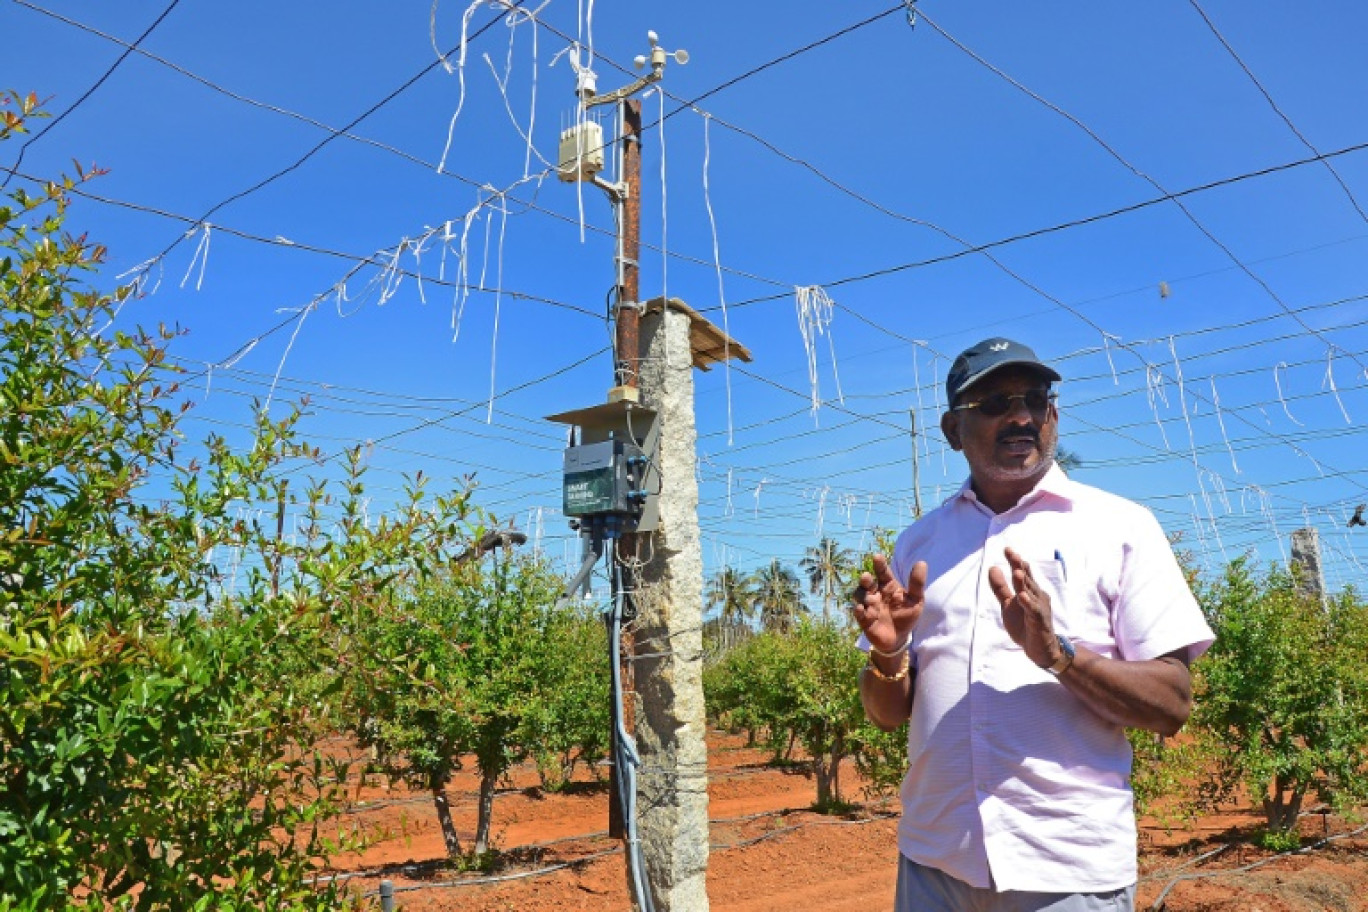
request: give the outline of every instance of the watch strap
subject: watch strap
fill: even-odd
[[[1058,676],[1070,667],[1074,660],[1076,653],[1075,648],[1071,642],[1061,635],[1056,634],[1056,638],[1061,650],[1061,655],[1059,659],[1046,669],[1053,675]]]

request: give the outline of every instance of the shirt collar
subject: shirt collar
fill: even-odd
[[[1033,490],[1022,497],[1012,510],[1032,503],[1048,495],[1060,498],[1068,503],[1072,503],[1076,497],[1073,488],[1075,482],[1071,481],[1055,461]],[[956,494],[950,499],[962,498],[971,503],[981,503],[972,487],[972,477],[966,479]]]

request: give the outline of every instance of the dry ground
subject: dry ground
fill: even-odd
[[[411,912],[526,912],[530,910],[628,910],[624,861],[617,842],[607,837],[607,787],[580,781],[564,794],[542,794],[532,767],[519,767],[495,801],[494,826],[501,862],[491,874],[462,873],[447,866],[430,797],[387,786],[378,776],[352,784],[356,805],[336,825],[366,836],[365,849],[335,859],[332,871],[345,875],[350,888],[374,895],[382,878],[393,881],[399,908]],[[815,794],[814,782],[800,770],[768,767],[766,753],[745,747],[741,738],[716,733],[710,736],[710,807],[712,852],[707,883],[714,912],[865,911],[891,908],[896,851],[893,805],[871,805],[847,817],[823,817],[807,810]],[[1276,857],[1246,842],[1259,820],[1250,808],[1237,808],[1172,831],[1142,820],[1141,875],[1137,909],[1150,909],[1162,894],[1168,912],[1368,912],[1368,832],[1336,839],[1299,855]],[[449,791],[457,825],[467,845],[475,829],[475,778],[460,774]],[[1308,841],[1351,833],[1356,827],[1335,817],[1310,816],[1303,821]],[[859,799],[853,768],[843,774],[846,797]]]

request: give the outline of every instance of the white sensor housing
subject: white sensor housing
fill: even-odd
[[[559,144],[559,162],[557,171],[560,181],[573,182],[591,180],[604,168],[604,143],[602,125],[595,121],[585,121],[561,132]]]

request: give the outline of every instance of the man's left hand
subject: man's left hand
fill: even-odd
[[[1011,548],[1006,548],[1004,552],[1010,568],[1010,582],[1000,566],[991,567],[988,574],[990,586],[1001,604],[1004,626],[1012,640],[1024,650],[1028,658],[1041,668],[1048,668],[1062,656],[1054,631],[1050,596],[1034,580],[1029,563]]]

